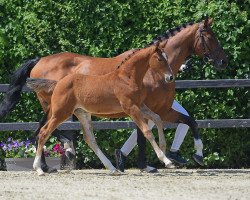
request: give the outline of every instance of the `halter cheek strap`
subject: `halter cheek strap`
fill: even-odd
[[[162,56],[164,57],[166,61],[168,60],[167,56],[165,52],[162,52]]]
[[[204,28],[199,27],[199,34],[198,39],[197,39],[195,44],[194,49],[195,50],[197,46],[200,39],[201,39],[201,45],[203,53],[203,60],[205,63],[210,62],[211,62],[215,59],[210,58],[212,57],[210,56],[218,52],[221,48],[220,44],[217,48],[216,48],[212,50],[211,49],[208,45],[205,39],[205,36],[209,41],[209,38],[202,33],[208,31]],[[205,50],[207,49],[208,51]]]

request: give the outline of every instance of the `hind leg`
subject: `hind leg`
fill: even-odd
[[[49,173],[53,173],[57,172],[57,169],[55,168],[49,167],[46,163],[45,154],[44,156],[44,151],[42,151],[41,160],[41,167],[44,172]],[[48,113],[45,113],[41,120],[39,122],[39,126],[36,130],[33,137],[36,139],[42,127],[46,124],[47,120],[47,117]],[[37,141],[35,144],[37,150]]]
[[[43,175],[44,173],[44,171],[42,169],[41,160],[42,162],[42,157],[43,147],[48,139],[52,133],[59,125],[62,121],[64,121],[63,119],[52,116],[48,121],[41,129],[38,136],[38,144],[35,159],[33,164],[33,168],[37,171],[38,175]]]
[[[45,113],[41,120],[39,121],[39,125],[37,129],[35,130],[34,137],[35,138],[37,137],[41,129],[45,124],[47,121],[47,119],[49,107],[48,103],[43,99],[43,97],[38,94],[37,95],[38,99],[40,103],[40,105],[41,105],[44,112]],[[49,173],[53,173],[57,172],[57,169],[50,167],[47,165],[44,153],[44,151],[42,151],[41,160],[41,167],[43,171]],[[36,144],[36,150],[37,148],[37,142]]]
[[[65,152],[65,156],[60,157],[63,164],[61,167],[64,167],[64,164],[69,164],[70,168],[75,169],[75,152],[73,142],[75,138],[75,133],[72,133],[72,131],[64,131],[56,129],[55,129],[52,134],[54,136],[64,145]],[[37,136],[40,130],[45,124],[47,120],[48,111],[50,106],[50,94],[45,95],[47,96],[42,95],[39,93],[36,94],[45,114],[39,123],[39,126],[35,132],[35,137]],[[44,156],[44,150],[42,153],[41,162],[42,168],[44,172],[51,173],[57,172],[58,171],[54,168],[50,167],[46,164],[45,154]],[[37,149],[37,145],[36,143],[36,147]]]
[[[77,109],[74,113],[77,117],[79,120],[82,126],[83,130],[84,139],[86,142],[99,158],[106,168],[110,170],[112,174],[113,173],[116,173],[117,171],[110,161],[103,153],[98,146],[95,138],[93,132],[93,128],[91,120],[91,115],[88,113],[81,109]]]
[[[182,143],[186,133],[188,129],[189,126],[191,130],[194,138],[194,144],[196,151],[196,152],[193,156],[193,157],[198,164],[203,165],[204,165],[203,160],[203,144],[201,139],[199,135],[198,126],[198,125],[194,119],[186,114],[187,113],[184,114],[173,109],[169,110],[171,111],[161,113],[161,115],[160,115],[164,122],[165,121],[175,123],[179,123],[176,133],[178,131],[184,131],[184,137],[183,137],[181,132],[179,135],[180,143]],[[173,148],[179,148],[180,145],[173,145]],[[179,138],[174,138],[177,139]]]
[[[44,145],[52,133],[59,125],[60,124],[71,116],[74,109],[74,102],[70,103],[64,100],[69,96],[69,93],[66,94],[58,95],[56,96],[59,98],[55,98],[54,102],[51,106],[48,116],[48,121],[41,129],[38,135],[38,145],[35,159],[33,164],[33,168],[37,171],[39,175],[43,175],[45,173],[44,172],[41,168],[41,160],[43,148]]]

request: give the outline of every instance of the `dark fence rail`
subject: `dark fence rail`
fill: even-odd
[[[250,79],[224,79],[220,80],[182,80],[176,81],[176,89],[184,89],[205,88],[222,88],[245,87],[250,87]],[[250,128],[250,119],[207,119],[205,120],[196,120],[199,128]],[[105,122],[103,121],[94,122],[94,129],[131,129],[135,128],[135,124],[130,121],[109,121]],[[0,131],[5,131],[26,130],[35,130],[38,126],[38,122],[31,122],[27,123],[0,123]],[[58,129],[65,130],[81,130],[79,122],[64,122]],[[0,84],[0,92],[6,92],[8,88],[8,84]],[[166,124],[164,128],[174,128],[178,125],[174,124]],[[31,92],[31,90],[24,86],[23,92]]]
[[[199,128],[245,128],[250,127],[250,119],[217,119],[215,120],[211,119],[208,119],[204,120],[196,120],[197,123]],[[95,129],[133,129],[136,127],[134,123],[135,122],[127,121],[95,121],[93,123]],[[0,130],[3,131],[27,130],[34,131],[38,126],[38,122],[31,122],[27,123],[0,123]],[[78,122],[66,122],[62,124],[61,124],[59,128],[61,130],[81,130],[80,123]],[[177,124],[167,124],[166,123],[165,128],[176,128]]]
[[[176,81],[176,88],[179,89],[186,89],[203,88],[220,88],[245,87],[250,87],[250,79],[222,79],[220,80],[182,80]]]
[[[176,83],[176,88],[179,89],[185,89],[204,88],[220,88],[239,87],[250,87],[250,79],[222,79],[220,80],[177,80]],[[6,92],[8,89],[9,84],[0,84],[0,92]],[[23,90],[25,92],[31,92],[33,91],[26,87],[24,87]]]

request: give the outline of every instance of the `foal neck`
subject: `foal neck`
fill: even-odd
[[[121,65],[119,69],[119,74],[120,78],[121,76],[126,77],[126,79],[133,83],[139,85],[137,86],[141,86],[142,84],[143,79],[146,73],[149,68],[149,60],[151,56],[155,51],[156,46],[152,46],[145,48],[141,49],[136,52],[132,53],[135,55],[133,55],[127,60],[125,60],[123,66]]]

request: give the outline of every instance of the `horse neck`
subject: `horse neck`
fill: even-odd
[[[136,55],[132,55],[132,57],[124,63],[124,66],[121,66],[119,73],[120,75],[125,76],[127,77],[130,82],[132,82],[140,87],[142,84],[143,79],[146,73],[149,68],[149,60],[153,53],[153,48],[156,48],[154,47],[147,47],[149,48],[139,50],[139,51],[134,54]]]
[[[196,33],[198,28],[198,24],[195,24],[191,26],[186,28],[171,38],[169,40],[164,49],[164,51],[168,57],[168,62],[173,71],[174,75],[176,76],[180,68],[180,67],[184,62],[188,56],[189,56],[193,53],[193,49],[195,38]]]

